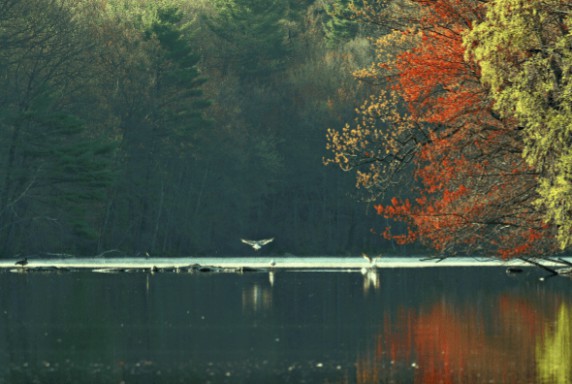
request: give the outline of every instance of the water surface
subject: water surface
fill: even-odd
[[[59,273],[0,273],[0,383],[396,383],[568,383],[572,381],[572,292],[569,280],[560,277],[539,282],[540,271],[528,268],[522,275],[510,277],[499,267],[450,267],[446,268],[392,268],[367,273],[347,272],[277,271],[273,273],[158,273],[128,273],[106,274],[87,272]]]

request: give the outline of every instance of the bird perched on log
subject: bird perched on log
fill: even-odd
[[[18,260],[15,264],[16,265],[20,265],[22,267],[26,266],[28,263],[28,262],[27,258],[23,258],[25,259]]]
[[[269,238],[271,239],[251,240],[241,239],[242,242],[249,245],[256,251],[260,250],[263,246],[273,241],[275,239],[273,238]]]

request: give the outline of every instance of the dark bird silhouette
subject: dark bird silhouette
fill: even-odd
[[[255,240],[251,240],[241,239],[242,242],[249,245],[256,251],[260,250],[263,246],[273,241],[274,239],[275,238],[271,238],[269,239]]]
[[[509,267],[506,269],[506,273],[509,274],[523,273],[523,269],[518,267]]]
[[[27,257],[23,259],[19,260],[14,264],[19,265],[22,267],[26,266],[28,263]]]

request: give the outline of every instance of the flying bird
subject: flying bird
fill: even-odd
[[[275,238],[271,238],[269,239],[255,240],[251,240],[241,239],[242,242],[249,245],[256,251],[260,250],[263,246],[273,241],[274,239]]]

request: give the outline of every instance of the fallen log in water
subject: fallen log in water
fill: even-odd
[[[450,257],[444,258],[402,257],[386,256],[377,258],[373,264],[360,256],[349,257],[327,256],[301,257],[272,255],[274,256],[233,256],[223,257],[193,256],[173,258],[165,257],[116,257],[62,258],[28,257],[26,265],[16,265],[17,258],[0,260],[0,272],[16,269],[20,271],[89,271],[106,272],[181,273],[219,272],[238,273],[286,270],[344,271],[359,271],[363,269],[422,268],[476,267],[532,268],[546,266],[545,270],[553,274],[557,274],[556,267],[572,267],[572,263],[568,264],[561,260],[554,259],[549,262],[536,258],[516,259],[507,261],[491,257]]]
[[[538,267],[550,273],[550,275],[539,278],[542,280],[556,276],[572,277],[572,262],[569,261],[562,258],[558,258],[542,257],[538,259],[543,260],[552,264],[561,265],[566,265],[566,267],[559,267],[557,266],[553,268],[538,261],[537,261],[530,258],[522,257],[519,258],[527,263],[528,263]]]

